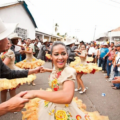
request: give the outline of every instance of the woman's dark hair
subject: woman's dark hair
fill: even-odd
[[[51,56],[53,52],[53,48],[58,45],[61,45],[65,47],[67,53],[67,49],[66,46],[63,42],[59,41],[57,41],[53,43],[51,50]]]

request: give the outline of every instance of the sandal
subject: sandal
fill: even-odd
[[[34,86],[37,84],[33,83],[31,84]]]
[[[81,86],[78,90],[77,87],[74,91],[76,92],[81,90]]]
[[[86,89],[83,89],[85,90],[78,92],[81,94],[85,93],[86,91]]]

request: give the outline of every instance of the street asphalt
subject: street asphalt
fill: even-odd
[[[74,96],[75,96],[82,100],[87,106],[87,111],[93,112],[91,111],[97,111],[102,115],[109,116],[109,119],[112,120],[120,120],[120,110],[119,112],[120,106],[120,90],[115,90],[111,88],[111,84],[112,85],[108,80],[109,79],[105,79],[105,75],[100,71],[93,74],[82,75],[84,76],[82,77],[85,87],[87,87],[87,89],[86,93],[82,94],[80,94],[77,92],[75,92]],[[36,90],[41,88],[44,89],[49,88],[48,82],[48,78],[50,74],[51,73],[43,73],[41,74],[37,74],[37,79],[35,80],[36,86],[28,85],[24,85],[17,89],[17,93],[19,93],[21,91],[31,90],[36,89]],[[17,112],[19,113],[9,113],[1,117],[0,116],[0,120],[20,120],[22,119],[22,115],[21,112]],[[50,62],[46,62],[44,66],[49,68],[53,67],[52,66]],[[102,96],[102,93],[105,93],[105,96]],[[77,85],[75,81],[75,85],[77,88]],[[9,98],[9,93],[7,98],[8,100]]]

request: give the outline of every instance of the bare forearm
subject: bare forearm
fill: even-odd
[[[52,72],[52,69],[46,69],[46,72]]]
[[[5,103],[0,104],[0,116],[1,116],[7,113],[8,111],[8,109],[7,102],[3,102]]]
[[[28,73],[28,75],[33,74],[35,73],[35,69],[30,69]]]
[[[71,96],[71,101],[68,96],[70,96],[68,92],[62,90],[60,91],[55,92],[57,91],[53,92],[45,91],[37,90],[36,92],[35,90],[36,96],[37,97],[43,99],[47,101],[54,102],[52,103],[65,104],[69,104],[71,102],[72,98]]]

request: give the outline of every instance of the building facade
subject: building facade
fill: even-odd
[[[14,31],[18,33],[18,35],[22,37],[23,38],[29,38],[34,39],[35,37],[35,28],[37,28],[37,26],[31,13],[27,6],[28,5],[24,2],[26,1],[20,1],[22,2],[17,2],[5,4],[0,6],[0,17],[4,22],[11,23],[18,23],[18,26],[16,30]]]

